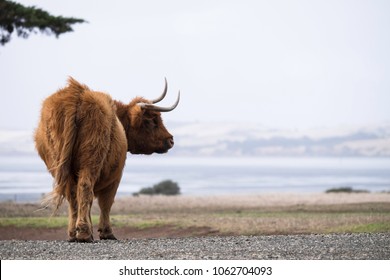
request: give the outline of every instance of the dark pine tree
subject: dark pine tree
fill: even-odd
[[[0,0],[0,44],[4,45],[11,40],[11,34],[15,31],[19,37],[27,38],[32,33],[37,33],[37,30],[45,34],[58,36],[64,33],[73,31],[72,24],[85,22],[85,20],[71,17],[53,16],[41,9],[34,7],[26,7],[12,1]]]

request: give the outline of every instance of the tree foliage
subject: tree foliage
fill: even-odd
[[[45,34],[58,36],[64,33],[73,31],[71,25],[77,23],[84,23],[86,20],[70,17],[70,18],[59,16],[53,16],[41,9],[34,7],[26,7],[20,4],[10,1],[0,0],[0,44],[4,45],[11,40],[11,35],[15,30],[19,37],[27,38],[32,33],[37,33],[37,30]]]

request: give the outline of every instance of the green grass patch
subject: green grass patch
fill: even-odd
[[[379,222],[375,223],[371,223],[358,225],[353,225],[345,226],[334,228],[329,230],[329,233],[346,233],[344,232],[351,233],[375,233],[386,232],[390,232],[390,223],[388,222]]]
[[[0,227],[12,226],[19,227],[47,228],[51,228],[66,227],[68,223],[68,217],[62,216],[57,217],[18,217],[0,218]],[[118,227],[123,227],[127,226],[136,228],[143,229],[162,226],[167,224],[164,221],[152,219],[153,220],[143,220],[130,215],[112,215],[111,218],[111,222],[113,226]],[[98,225],[99,221],[99,216],[93,214],[92,219],[93,225]]]
[[[51,228],[62,227],[67,226],[68,221],[67,217],[48,217],[50,218],[44,217],[12,217],[10,218],[0,218],[0,226],[2,227],[9,226],[22,227],[45,228]]]

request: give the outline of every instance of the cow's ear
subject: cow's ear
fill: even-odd
[[[131,127],[137,129],[141,126],[143,117],[144,111],[140,106],[136,105],[133,105],[129,110],[130,115],[130,119]]]

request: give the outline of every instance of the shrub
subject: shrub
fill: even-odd
[[[146,195],[179,195],[180,193],[180,188],[178,184],[177,183],[170,180],[165,180],[151,187],[142,188],[139,192],[134,194],[135,195],[143,194]]]
[[[346,193],[367,193],[370,191],[364,190],[355,190],[351,187],[340,187],[336,188],[333,188],[326,190],[326,193],[341,193],[339,192]]]
[[[155,194],[155,192],[153,188],[151,187],[146,187],[148,188],[143,188],[137,193],[135,194],[142,194],[151,195]]]

